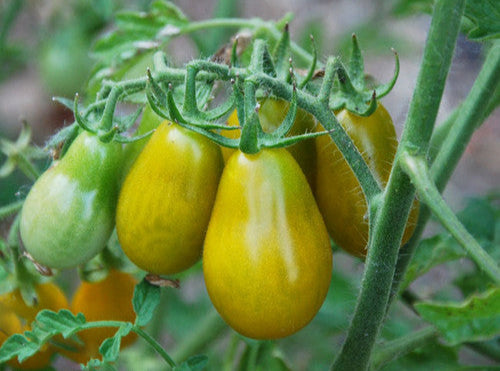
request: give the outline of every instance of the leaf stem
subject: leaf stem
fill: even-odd
[[[333,371],[367,370],[369,364],[371,353],[384,318],[393,280],[400,244],[410,208],[414,198],[414,189],[408,177],[401,169],[398,158],[402,150],[408,147],[426,153],[449,69],[464,7],[465,0],[438,0],[435,5],[422,63],[402,138],[376,220],[371,235],[361,289],[348,333],[341,350],[332,366]]]
[[[14,214],[19,211],[22,207],[24,203],[24,200],[18,200],[20,201],[15,201],[7,205],[0,207],[0,220]]]
[[[443,199],[438,189],[432,180],[428,167],[424,158],[413,156],[405,153],[401,155],[401,165],[417,189],[420,197],[450,233],[462,246],[468,253],[476,264],[496,283],[500,285],[500,269],[494,260],[484,250],[468,231],[464,227]]]
[[[372,364],[372,369],[376,370],[378,369],[387,363],[400,357],[428,343],[437,337],[439,333],[433,326],[428,326],[421,329],[394,340],[387,342],[381,346],[374,352]]]
[[[452,172],[455,168],[466,147],[474,130],[481,125],[494,108],[494,91],[500,90],[500,49],[498,41],[495,46],[489,52],[476,81],[466,99],[458,109],[454,111],[441,127],[436,128],[431,139],[430,153],[435,159],[431,168],[431,173],[438,189],[442,191],[446,185]],[[407,244],[401,248],[397,263],[391,297],[391,301],[399,290],[399,285],[409,265],[424,229],[431,215],[430,210],[425,205],[421,205],[417,225],[413,235]],[[432,146],[437,144],[440,137],[444,138],[438,152],[434,156]]]
[[[178,362],[182,362],[190,356],[195,354],[198,352],[211,341],[219,336],[228,327],[215,310],[212,309],[205,318],[195,325],[195,329],[186,337],[171,351],[172,357],[174,359]]]
[[[471,138],[473,133],[484,120],[489,99],[496,87],[500,82],[500,42],[496,42],[491,49],[485,62],[467,98],[461,107],[460,112],[455,123],[446,137],[431,167],[431,174],[439,191],[443,190]]]
[[[156,351],[172,368],[176,367],[176,363],[163,348],[157,341],[146,332],[144,331],[139,327],[134,325],[131,329],[135,332],[150,344]]]

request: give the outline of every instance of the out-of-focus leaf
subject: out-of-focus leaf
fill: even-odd
[[[399,0],[395,2],[392,10],[393,14],[399,16],[407,16],[415,14],[425,13],[430,14],[432,11],[434,0]]]
[[[466,207],[461,212],[457,213],[457,216],[474,238],[481,240],[493,241],[495,234],[495,207],[485,199],[481,198],[470,198],[467,202]]]
[[[409,354],[390,363],[381,368],[380,371],[419,371],[423,370],[444,371],[489,371],[498,370],[498,366],[466,366],[459,363],[457,350],[452,347],[448,347],[436,341],[414,351]]]
[[[500,259],[500,250],[496,241],[497,229],[500,229],[500,211],[494,204],[485,198],[478,197],[469,199],[464,209],[457,213],[457,216],[467,229],[478,241],[487,252],[495,259]],[[444,263],[467,257],[467,253],[463,249],[448,232],[443,232],[432,237],[422,240],[417,248],[415,255],[410,265],[401,285],[402,290],[408,287],[415,279],[424,274],[434,267]],[[480,286],[485,287],[491,282],[485,275],[477,275],[477,279],[484,278],[484,283]]]
[[[191,357],[180,365],[176,367],[175,367],[173,371],[202,371],[206,369],[206,367],[208,360],[206,356],[202,355],[198,355]]]
[[[463,22],[463,29],[469,38],[475,40],[482,40],[498,38],[500,37],[500,2],[493,0],[468,0],[466,3],[465,14],[465,18],[469,22]]]
[[[154,312],[160,301],[160,288],[156,286],[150,284],[147,280],[143,279],[135,288],[134,292],[133,303],[133,308],[137,315],[136,324],[139,326],[143,326],[147,324],[153,316]]]
[[[105,340],[101,345],[99,349],[100,353],[103,355],[103,359],[108,362],[113,362],[117,360],[120,352],[120,346],[122,337],[127,336],[130,332],[132,327],[133,326],[129,323],[122,325],[118,330],[114,336]]]
[[[439,234],[421,241],[418,247],[401,285],[401,290],[405,289],[417,278],[428,272],[429,270],[438,265],[451,261],[466,257],[467,254],[449,234],[443,233],[444,234]]]
[[[497,336],[500,332],[500,288],[490,290],[484,294],[479,296],[473,296],[462,303],[444,303],[422,302],[415,305],[416,309],[423,318],[434,325],[441,333],[448,343],[453,345],[468,341],[474,341],[487,340]]]

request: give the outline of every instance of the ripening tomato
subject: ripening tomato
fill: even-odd
[[[322,305],[329,287],[332,268],[332,255],[328,234],[306,178],[294,158],[284,149],[264,149],[258,153],[250,155],[238,151],[229,158],[223,173],[205,241],[203,257],[203,268],[207,290],[212,302],[224,320],[238,332],[248,337],[259,339],[274,339],[291,335],[309,323]]]
[[[29,324],[35,320],[37,313],[43,309],[47,309],[58,312],[61,309],[69,307],[67,299],[65,295],[57,285],[51,282],[45,282],[47,283],[38,284],[35,289],[36,297],[32,305],[28,305],[23,299],[19,290],[17,290],[4,294],[0,296],[0,306],[14,312],[19,317]]]
[[[289,108],[289,102],[274,98],[267,98],[261,102],[259,110],[259,119],[264,132],[270,133],[276,130],[285,118]],[[313,139],[301,141],[287,148],[300,166],[306,177],[312,188],[315,180],[316,153],[315,144]],[[298,135],[314,131],[317,123],[314,117],[302,109],[298,108],[293,126],[288,135]],[[230,126],[240,126],[236,110],[234,110],[229,117],[227,123]],[[241,130],[224,130],[221,134],[229,138],[239,138],[241,134]],[[235,150],[223,146],[222,152],[226,162],[230,156]]]
[[[366,248],[369,232],[367,204],[360,185],[357,179],[339,149],[327,134],[316,138],[317,166],[316,190],[315,195],[320,209],[331,237],[340,247],[351,254],[362,258],[366,257]],[[384,107],[379,102],[376,111],[368,117],[360,117],[344,109],[336,114],[337,119],[354,143],[380,186],[384,188],[388,180],[398,143],[392,119]],[[416,201],[413,206],[403,238],[402,244],[407,242],[413,232],[418,214],[418,205]]]
[[[201,256],[203,242],[223,165],[223,161],[219,146],[200,134],[187,130],[176,124],[164,122],[157,129],[132,167],[124,182],[120,195],[117,208],[117,235],[123,250],[133,263],[142,269],[155,274],[172,274],[185,270],[198,261]]]
[[[47,309],[55,311],[69,307],[66,297],[57,285],[50,283],[44,283],[36,286],[35,290],[36,294],[36,300],[31,306],[25,303],[18,289],[14,291],[0,296],[0,346],[11,335],[30,330],[30,325],[35,319],[37,313],[43,309]],[[23,370],[33,370],[45,368],[50,364],[51,358],[55,351],[54,347],[49,345],[45,345],[42,351],[20,363],[16,359],[11,359],[8,363],[12,368]]]
[[[71,304],[71,309],[74,314],[83,313],[87,322],[94,321],[112,320],[134,322],[135,318],[135,313],[133,309],[132,300],[135,286],[137,282],[135,278],[129,274],[112,269],[104,280],[97,282],[82,282],[76,291]],[[80,331],[77,335],[83,343],[83,346],[75,351],[62,351],[61,353],[78,363],[86,364],[92,358],[100,358],[99,348],[103,341],[116,333],[117,328],[103,327]],[[137,336],[135,333],[131,333],[121,339],[121,348],[128,346],[136,340]]]
[[[49,267],[63,269],[77,266],[88,261],[103,249],[109,238],[114,226],[115,209],[121,165],[122,146],[117,142],[104,143],[95,135],[83,131],[75,140],[64,157],[44,173],[35,183],[29,193],[23,206],[20,227],[21,237],[26,249],[36,261]]]

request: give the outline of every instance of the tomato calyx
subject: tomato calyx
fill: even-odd
[[[365,75],[363,58],[360,50],[356,35],[352,34],[351,56],[346,68],[337,57],[335,61],[336,79],[331,92],[329,106],[332,110],[337,111],[343,108],[359,116],[369,116],[377,109],[377,100],[388,94],[392,89],[396,81],[399,74],[399,58],[397,53],[393,50],[395,58],[395,70],[392,78],[387,84],[375,84],[374,88],[368,81],[372,78]]]

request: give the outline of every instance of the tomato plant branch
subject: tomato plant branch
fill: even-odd
[[[402,138],[375,223],[369,245],[365,269],[361,289],[348,333],[341,350],[332,367],[333,371],[354,370],[366,370],[369,364],[371,353],[384,318],[391,288],[401,240],[415,192],[410,180],[399,165],[399,155],[403,148],[413,148],[422,153],[426,153],[450,66],[464,8],[465,0],[441,0],[436,2],[421,67]]]
[[[483,121],[487,113],[487,102],[496,88],[500,83],[500,44],[498,41],[491,49],[485,62],[467,98],[461,107],[459,116],[444,141],[440,150],[431,167],[431,174],[439,191],[443,190],[472,136],[474,132]]]
[[[441,193],[455,168],[468,143],[473,132],[493,110],[495,106],[491,92],[500,87],[500,48],[497,43],[491,50],[486,59],[476,81],[466,99],[449,117],[442,126],[438,127],[431,138],[431,146],[429,150],[432,156],[432,147],[438,145],[438,138],[446,138],[439,144],[440,148],[433,157],[437,160],[431,166],[431,175]],[[396,269],[391,298],[397,294],[399,285],[413,256],[421,236],[431,214],[429,209],[425,205],[421,205],[417,226],[412,237],[406,245],[401,248]]]
[[[441,196],[439,190],[433,181],[429,170],[424,158],[412,156],[404,152],[401,156],[401,165],[417,189],[419,196],[426,204],[443,225],[450,233],[462,246],[466,250],[473,260],[495,283],[500,284],[500,268],[490,255],[489,256],[479,244],[460,222]]]
[[[139,326],[138,326],[133,325],[132,330],[140,336],[152,346],[156,351],[169,365],[169,366],[173,368],[177,366],[175,362],[163,348],[157,341],[146,332],[142,330]]]
[[[21,210],[22,206],[23,206],[24,200],[18,200],[20,201],[15,201],[7,205],[0,207],[0,220],[1,220],[9,216],[14,214],[20,210]]]
[[[385,343],[377,349],[375,351],[372,358],[372,365],[371,369],[376,370],[380,368],[385,364],[395,359],[399,358],[412,351],[428,343],[438,337],[439,333],[433,326],[428,326],[421,329],[394,340]]]

